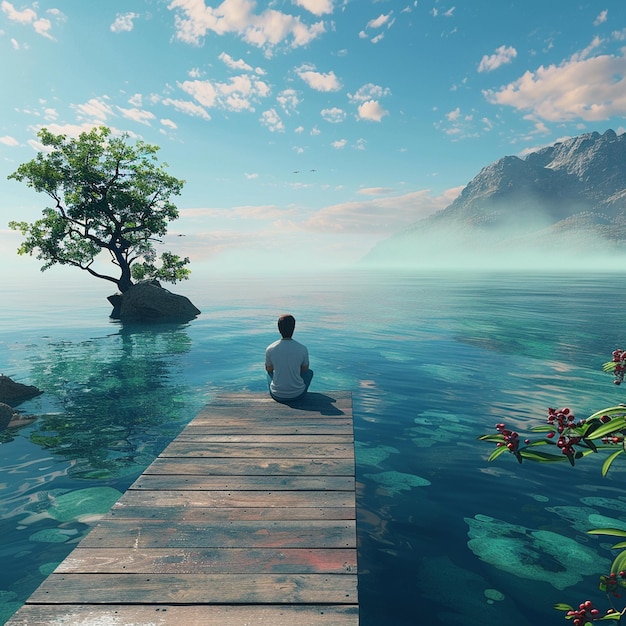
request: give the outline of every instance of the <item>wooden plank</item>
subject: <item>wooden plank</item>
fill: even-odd
[[[74,605],[26,605],[10,622],[11,626],[49,626],[53,624],[60,626],[87,626],[100,625],[121,626],[129,624],[136,626],[236,626],[253,625],[286,626],[355,626],[358,622],[358,606],[350,605],[329,605],[325,604],[280,606],[268,605],[200,605],[190,606],[164,605],[152,606],[111,604],[106,606],[81,604]]]
[[[309,520],[304,524],[299,520],[252,520],[223,522],[210,524],[171,523],[160,520],[125,520],[108,518],[103,520],[79,543],[83,547],[123,547],[132,548],[173,547],[216,547],[273,548],[279,546],[290,548],[346,548],[355,547],[355,520]]]
[[[213,508],[217,507],[238,508],[255,508],[259,507],[285,509],[295,508],[340,507],[355,511],[354,495],[349,492],[333,492],[329,491],[311,492],[251,491],[212,491],[166,492],[133,490],[126,493],[114,507],[116,509],[132,504],[150,507],[186,507],[195,508],[200,507]]]
[[[129,550],[125,548],[91,548],[79,546],[56,568],[55,573],[79,573],[83,571],[89,571],[93,573],[183,573],[187,574],[194,573],[328,573],[337,574],[354,573],[357,565],[355,549],[320,549],[266,548],[262,549],[238,548],[191,548],[183,549],[161,548],[146,548]]]
[[[240,520],[299,520],[303,521],[314,520],[355,520],[355,507],[288,507],[284,508],[276,507],[269,508],[261,505],[254,507],[209,507],[171,506],[171,505],[156,507],[148,505],[144,506],[126,505],[122,507],[116,506],[106,517],[126,519],[158,519],[171,522],[205,523],[209,520],[217,522]]]
[[[192,435],[196,433],[239,434],[254,432],[260,434],[348,434],[352,434],[352,419],[316,419],[312,420],[300,418],[293,419],[275,419],[269,420],[256,417],[223,419],[225,417],[208,416],[204,418],[197,418],[185,428],[181,435]]]
[[[353,445],[353,436],[344,434],[260,434],[255,432],[254,434],[208,434],[200,433],[190,434],[185,430],[175,439],[178,441],[201,443],[221,443],[276,444],[280,446],[288,445],[293,446],[301,444],[317,445],[329,443],[335,443],[347,445]]]
[[[89,584],[85,585],[85,574],[60,574],[52,573],[31,596],[29,602],[50,604],[81,603],[91,604],[128,603],[161,605],[166,604],[212,603],[227,604],[295,604],[302,603],[353,604],[357,598],[356,580],[354,576],[326,574],[181,574],[89,574]]]
[[[245,457],[241,458],[217,458],[195,457],[190,459],[174,457],[158,457],[145,471],[143,475],[173,474],[186,475],[199,474],[205,476],[247,476],[275,474],[283,476],[354,476],[355,471],[353,459],[306,459],[294,458],[249,459]]]
[[[354,450],[353,445],[345,444],[300,444],[291,446],[267,443],[250,444],[244,443],[235,443],[227,446],[218,443],[210,444],[181,441],[174,440],[161,455],[165,457],[202,457],[223,458],[240,457],[245,456],[249,458],[270,458],[274,457],[293,458],[354,458]]]
[[[354,456],[351,393],[309,394],[304,402],[287,405],[277,403],[266,395],[244,392],[219,396],[198,414],[37,590],[6,626],[56,624],[83,626],[92,623],[130,624],[142,626],[194,624],[228,626],[258,625],[356,626],[358,622],[356,523]]]
[[[169,491],[206,490],[217,491],[271,490],[290,491],[352,491],[354,486],[354,479],[348,476],[277,476],[267,475],[243,476],[180,475],[158,474],[160,475],[144,475],[133,484],[133,490]]]

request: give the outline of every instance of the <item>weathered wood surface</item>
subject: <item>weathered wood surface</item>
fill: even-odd
[[[245,393],[223,394],[207,405],[163,452],[7,623],[11,626],[65,625],[241,626],[248,624],[279,626],[358,625],[354,451],[351,393],[313,394],[294,407],[277,403],[264,394]]]

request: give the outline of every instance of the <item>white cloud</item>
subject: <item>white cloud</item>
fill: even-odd
[[[478,72],[489,72],[495,70],[501,66],[512,62],[512,61],[517,55],[516,49],[510,46],[505,46],[503,45],[496,49],[495,53],[491,55],[484,55],[481,60],[478,67]]]
[[[344,121],[346,117],[346,112],[338,107],[332,107],[334,108],[324,109],[321,111],[321,115],[326,122],[335,123],[339,123]]]
[[[363,103],[358,107],[358,115],[360,119],[372,121],[380,122],[384,116],[388,115],[388,111],[382,108],[378,101],[371,100]]]
[[[179,87],[186,93],[190,95],[201,105],[208,108],[216,107],[231,111],[254,110],[254,106],[269,95],[270,89],[267,84],[255,76],[241,75],[230,78],[229,82],[217,82],[213,83],[207,80],[195,80],[179,83]]]
[[[367,28],[380,28],[385,25],[389,21],[391,17],[391,13],[386,15],[382,14],[377,18],[370,20],[367,24]]]
[[[177,124],[173,121],[167,118],[164,118],[160,120],[161,125],[174,130],[178,128]]]
[[[230,33],[238,35],[248,43],[261,48],[266,47],[272,48],[284,42],[290,41],[291,48],[305,46],[325,32],[325,27],[322,21],[309,25],[304,24],[300,18],[269,8],[255,14],[256,2],[252,0],[225,0],[216,8],[206,6],[205,0],[172,0],[167,8],[175,12],[176,37],[186,43],[198,45],[208,32],[213,32],[219,35]],[[322,5],[319,1],[307,0],[308,5],[321,9]]]
[[[313,89],[322,92],[327,92],[338,91],[341,87],[341,83],[333,71],[326,73],[316,72],[314,66],[306,64],[296,69],[296,72],[307,85]]]
[[[347,140],[345,139],[341,139],[335,141],[331,144],[333,148],[338,149],[343,149],[347,144]]]
[[[289,114],[295,112],[300,102],[297,91],[293,89],[285,89],[279,93],[277,97],[277,101],[285,112]]]
[[[239,71],[252,71],[252,67],[247,64],[242,58],[236,61],[229,55],[223,52],[217,57],[226,65],[231,69],[235,69]]]
[[[391,195],[394,191],[393,189],[384,187],[372,187],[370,188],[364,188],[360,189],[358,193],[362,195],[374,196],[385,195]]]
[[[81,124],[46,124],[45,126],[47,130],[56,135],[65,135],[69,137],[76,138],[82,133],[87,133],[100,124],[99,122],[85,122]],[[47,147],[35,140],[29,140],[28,144],[36,150],[45,152],[50,151],[50,147]],[[31,128],[37,133],[42,127],[41,125]],[[111,130],[116,134],[119,134],[116,128]]]
[[[155,115],[151,112],[134,107],[132,108],[123,108],[118,106],[117,108],[122,114],[125,118],[150,126],[150,121],[155,119]]]
[[[583,54],[577,54],[559,65],[542,66],[533,72],[527,71],[520,78],[497,90],[489,90],[484,92],[486,99],[493,104],[510,106],[519,110],[528,111],[537,117],[548,121],[559,122],[579,119],[586,121],[602,121],[614,116],[624,117],[626,113],[626,48],[621,50],[621,56],[603,55],[585,59]]]
[[[260,119],[261,123],[267,127],[272,132],[281,132],[285,130],[284,124],[275,109],[273,108],[263,112]]]
[[[142,94],[137,93],[132,96],[128,99],[129,104],[130,104],[135,107],[141,107],[143,103],[143,98]]]
[[[43,114],[45,120],[49,121],[54,120],[58,118],[58,112],[53,108],[48,107],[44,109]]]
[[[428,189],[397,196],[389,196],[355,202],[347,202],[327,207],[321,210],[304,224],[305,229],[318,232],[335,233],[341,232],[350,233],[364,233],[381,234],[394,233],[435,212],[447,206],[451,201],[449,193],[434,197]],[[373,196],[375,191],[369,190]],[[379,192],[384,193],[384,189]]]
[[[217,91],[213,85],[213,84],[208,81],[192,80],[194,81],[185,81],[178,86],[185,92],[190,95],[202,106],[210,108],[214,106],[217,98]]]
[[[325,14],[331,14],[333,11],[333,4],[332,0],[292,0],[294,4],[300,6],[318,17]]]
[[[35,11],[29,8],[19,11],[9,2],[5,0],[0,5],[1,10],[6,14],[9,20],[24,24],[29,24],[33,22],[37,19],[37,15]]]
[[[139,14],[132,12],[128,12],[123,14],[118,13],[114,22],[110,25],[110,30],[115,33],[125,32],[129,32],[133,30],[134,26],[133,20],[137,19],[139,16]]]
[[[0,6],[0,8],[10,21],[25,25],[31,25],[36,33],[49,39],[54,39],[49,32],[52,26],[51,22],[46,18],[38,17],[37,13],[32,8],[27,8],[20,11],[15,8],[14,5],[6,0],[3,0]],[[51,10],[50,13],[54,15],[56,10]],[[57,15],[62,15],[58,10]],[[37,3],[33,6],[37,7]]]
[[[603,23],[606,22],[608,14],[608,10],[602,10],[594,22],[594,26],[598,26]]]
[[[210,121],[211,117],[204,108],[192,102],[178,99],[167,98],[162,101],[162,104],[173,107],[178,111],[190,116],[199,117]]]
[[[7,146],[14,147],[20,145],[18,141],[14,138],[10,136],[3,136],[1,137],[0,138],[0,143]]]
[[[101,98],[92,98],[87,103],[76,105],[70,105],[76,110],[78,119],[83,119],[87,118],[95,123],[103,123],[109,117],[114,115],[112,108],[104,101],[109,99],[105,96]]]
[[[374,99],[378,99],[382,97],[388,96],[392,93],[388,88],[384,88],[380,86],[371,83],[367,83],[360,88],[353,94],[348,94],[349,100],[353,103],[359,103]]]

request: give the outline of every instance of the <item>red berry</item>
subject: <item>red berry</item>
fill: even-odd
[[[549,432],[546,435],[547,438],[553,438],[555,436],[555,432],[553,431]]]

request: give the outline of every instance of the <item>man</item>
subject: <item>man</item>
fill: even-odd
[[[280,402],[286,402],[302,398],[306,393],[313,377],[313,371],[309,369],[309,358],[307,348],[292,338],[295,327],[295,318],[291,315],[282,315],[278,320],[278,328],[282,338],[268,346],[266,350],[265,363],[266,370],[270,379],[269,386],[271,397]]]

